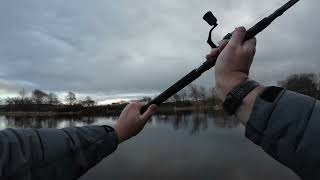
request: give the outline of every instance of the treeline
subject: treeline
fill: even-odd
[[[89,115],[119,114],[128,102],[120,102],[107,105],[97,105],[97,102],[88,96],[83,99],[77,99],[75,92],[68,92],[65,96],[63,100],[59,99],[58,95],[52,92],[47,92],[37,89],[36,89],[29,93],[23,88],[19,93],[19,97],[8,98],[4,100],[1,110],[8,112],[18,112],[16,111],[25,112],[74,112]],[[203,86],[199,86],[194,84],[191,84],[173,96],[165,103],[161,107],[170,111],[173,108],[198,107],[221,107],[222,102],[217,97],[215,88],[207,88]],[[284,80],[278,82],[278,85],[287,89],[319,99],[320,99],[320,73],[319,75],[312,73],[305,74],[296,74],[289,76]],[[142,101],[147,102],[151,101],[152,97],[145,97],[134,101]]]
[[[207,88],[203,86],[194,84],[190,84],[184,89],[172,96],[163,106],[166,107],[186,107],[190,106],[207,107],[212,107],[221,105],[222,102],[217,98],[215,87]]]
[[[304,73],[300,74],[294,74],[289,76],[285,79],[281,81],[278,81],[278,85],[283,88],[313,97],[320,100],[320,74],[310,73]],[[200,102],[211,105],[217,105],[219,106],[223,103],[217,98],[215,88],[211,88],[207,89],[205,87],[193,85],[192,84],[187,87],[188,88],[183,90],[171,97],[169,102],[173,102],[177,104],[180,102]]]
[[[115,114],[122,110],[124,106],[123,104],[117,104],[101,106],[97,106],[97,102],[92,99],[92,98],[88,96],[83,99],[77,99],[75,92],[69,92],[64,96],[63,102],[59,99],[58,95],[52,92],[47,92],[37,89],[36,89],[29,93],[24,89],[19,92],[19,96],[15,97],[9,97],[4,100],[4,106],[0,109],[6,112],[47,112],[70,113],[68,112],[87,114],[85,115],[95,114],[99,115],[106,114]]]
[[[287,89],[293,91],[310,96],[315,98],[319,100],[320,98],[320,74],[318,75],[314,73],[305,73],[301,74],[294,74],[286,78],[285,80],[281,81],[278,82],[278,85]]]
[[[17,97],[9,97],[5,99],[5,104],[8,105],[21,105],[28,104],[28,105],[32,104],[39,105],[61,105],[63,104],[56,94],[52,92],[47,93],[44,91],[37,89],[36,89],[32,91],[30,97],[25,89],[21,89],[23,90],[19,91],[19,96]],[[67,104],[70,105],[80,104],[84,106],[94,106],[96,103],[92,98],[88,96],[83,100],[77,100],[76,95],[74,92],[68,92],[64,99]]]
[[[75,92],[68,92],[65,96],[63,100],[59,99],[58,95],[52,92],[46,92],[42,90],[36,89],[29,93],[24,89],[22,89],[17,97],[10,97],[6,98],[3,102],[4,106],[0,110],[7,112],[77,112],[87,114],[94,114],[98,115],[105,114],[115,114],[119,113],[128,102],[119,102],[108,105],[98,105],[97,102],[88,96],[83,99],[77,99]],[[213,105],[219,102],[215,96],[215,88],[206,88],[202,86],[198,86],[193,83],[186,88],[182,90],[169,99],[162,107],[166,108],[181,107],[188,107],[196,105]],[[148,102],[153,99],[150,97],[144,97],[133,101],[139,101]]]

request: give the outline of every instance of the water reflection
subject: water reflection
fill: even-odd
[[[265,180],[281,180],[285,179],[298,180],[297,176],[273,160],[260,149],[244,137],[244,129],[239,127],[240,123],[236,119],[226,116],[222,112],[206,113],[183,112],[183,113],[155,115],[146,127],[137,137],[123,143],[119,146],[116,152],[100,163],[81,178],[81,180],[102,180],[106,179],[121,180],[135,179],[144,180],[163,180],[161,179],[171,180],[184,179],[184,180],[207,179],[254,180],[258,179]],[[103,125],[101,124],[114,125],[118,117],[22,117],[10,117],[0,116],[0,128],[3,129],[9,127],[14,128],[61,128],[69,126],[82,126],[88,124],[92,124]]]
[[[239,126],[239,121],[234,118],[226,116],[225,114],[221,112],[207,113],[203,112],[199,113],[191,112],[185,112],[181,113],[167,114],[158,115],[154,116],[149,123],[153,125],[161,124],[165,123],[170,125],[176,130],[187,130],[190,134],[195,135],[200,132],[206,130],[211,122],[212,122],[214,126],[222,128],[234,128]],[[61,128],[73,126],[80,126],[96,124],[100,125],[105,124],[111,125],[115,123],[117,119],[117,116],[111,117],[95,117],[73,116],[69,116],[47,117],[43,116],[35,117],[4,116],[3,116],[0,116],[0,129],[11,128]]]
[[[185,112],[183,113],[179,113],[167,115],[163,115],[157,116],[157,117],[153,119],[159,123],[163,123],[172,124],[173,128],[176,130],[182,129],[186,130],[189,129],[190,134],[194,135],[202,131],[206,130],[211,122],[208,121],[212,121],[212,122],[215,127],[226,128],[234,128],[239,127],[240,123],[237,119],[233,117],[227,116],[222,112],[207,113],[201,112],[203,113],[191,112]]]

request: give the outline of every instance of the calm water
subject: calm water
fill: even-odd
[[[130,179],[149,180],[175,180],[179,179],[188,180],[204,180],[208,179],[231,180],[282,180],[287,179],[294,180],[298,180],[296,175],[272,159],[259,148],[244,137],[244,127],[238,122],[232,119],[227,118],[220,114],[199,114],[183,113],[185,114],[155,116],[142,132],[136,137],[120,145],[115,153],[106,158],[97,166],[89,171],[81,180],[132,180]],[[0,116],[0,129],[11,127],[32,127],[39,128],[44,127],[57,128],[61,128],[69,126],[82,126],[88,124],[103,124],[114,125],[117,117],[75,118],[62,118],[58,119],[48,118],[11,118]]]

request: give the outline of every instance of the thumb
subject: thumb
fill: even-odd
[[[141,120],[145,122],[147,122],[152,115],[156,112],[158,108],[157,105],[154,104],[150,106],[149,107],[146,112],[141,115]]]

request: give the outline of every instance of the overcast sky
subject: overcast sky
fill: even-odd
[[[36,88],[56,92],[60,94],[67,91],[73,91],[83,96],[88,94],[100,100],[105,100],[117,98],[129,98],[155,94],[165,89],[189,71],[202,63],[205,56],[210,50],[206,42],[209,27],[202,19],[203,14],[208,10],[212,10],[218,19],[219,26],[214,32],[214,39],[218,40],[237,26],[242,25],[248,27],[254,23],[271,8],[275,9],[287,0],[201,0],[122,0],[118,1],[110,0],[57,0],[53,1],[43,0],[12,0],[1,2],[0,9],[0,98],[15,94],[22,88],[32,89]],[[298,4],[265,31],[258,36],[257,52],[251,73],[253,78],[265,84],[274,84],[278,81],[293,73],[308,72],[318,72],[320,54],[318,36],[320,25],[318,9],[320,1],[301,0]],[[212,71],[203,76],[196,83],[208,86],[213,86],[214,77]]]

